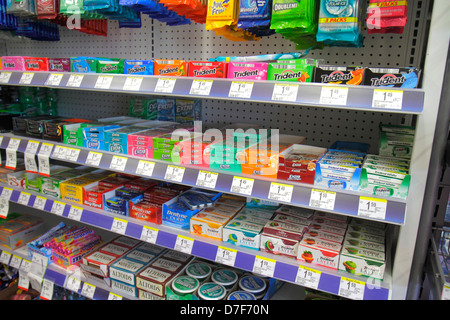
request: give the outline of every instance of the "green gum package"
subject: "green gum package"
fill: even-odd
[[[290,64],[275,62],[277,63],[269,63],[268,70],[267,80],[281,81],[300,82],[311,82],[312,80],[314,70],[314,66],[309,64],[297,63]]]
[[[98,60],[97,69],[97,73],[104,73],[123,74],[124,72],[124,59],[110,58],[105,59],[101,58]]]
[[[84,0],[61,0],[60,3],[60,13],[64,15],[79,14],[83,14],[85,13],[84,6]]]

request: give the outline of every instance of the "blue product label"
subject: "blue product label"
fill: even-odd
[[[142,60],[126,60],[124,66],[126,75],[127,74],[131,74],[148,75],[153,75],[154,73],[154,66],[152,61]]]
[[[239,16],[238,21],[238,28],[247,29],[253,27],[267,26],[270,22],[270,16],[272,4],[272,0],[240,0]]]

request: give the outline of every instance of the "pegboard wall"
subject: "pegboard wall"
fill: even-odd
[[[115,57],[133,59],[153,59],[158,58],[196,60],[205,60],[219,56],[242,56],[259,54],[296,52],[295,44],[278,35],[264,38],[259,41],[234,42],[215,35],[213,31],[206,31],[204,25],[197,24],[171,27],[142,15],[142,28],[134,29],[119,28],[117,21],[108,21],[108,37],[89,35],[60,27],[60,42],[44,42],[12,39],[4,42],[2,47],[5,55],[25,55],[54,57],[91,56]],[[278,128],[281,133],[305,135],[309,143],[326,147],[339,138],[357,141],[378,141],[378,127],[381,122],[399,124],[405,122],[405,117],[400,114],[354,111],[348,110],[247,102],[225,101],[207,99],[203,100],[203,112],[204,128],[219,126],[235,122],[255,123],[267,128]],[[311,50],[307,56],[318,59],[323,59],[330,64],[394,67],[412,66],[421,67],[422,58],[425,48],[427,22],[432,0],[409,1],[408,14],[408,22],[403,34],[379,34],[369,35],[363,29],[364,43],[363,48],[354,48],[328,47],[321,50]],[[133,95],[69,90],[60,90],[60,115],[93,119],[102,117],[124,115],[128,114],[128,101]]]

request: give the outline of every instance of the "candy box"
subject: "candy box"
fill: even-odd
[[[115,195],[115,190],[120,186],[114,187],[107,187],[96,185],[83,189],[83,204],[94,208],[103,209],[103,205],[105,201]]]
[[[127,248],[131,249],[144,244],[139,240],[127,237],[128,236],[119,236],[110,241],[112,242],[110,243],[118,244],[122,246],[129,247]]]
[[[276,209],[275,213],[279,213],[284,215],[288,215],[296,217],[303,218],[309,220],[311,220],[315,213],[315,211],[311,209],[296,207],[291,206],[287,205],[281,205],[280,207]]]
[[[354,275],[369,277],[381,280],[383,280],[386,265],[384,252],[376,251],[354,246],[344,245],[342,249],[340,256],[338,269],[342,270]]]
[[[16,167],[16,170],[12,171],[7,173],[7,181],[8,185],[15,187],[18,187],[24,189],[25,187],[26,180],[25,178],[26,172],[25,170],[19,171],[18,172]]]
[[[2,56],[1,58],[2,66],[2,70],[5,71],[24,71],[25,69],[25,57],[19,56]]]
[[[86,73],[96,73],[97,71],[98,59],[93,57],[72,57],[74,58],[70,58],[71,66],[71,72]]]
[[[19,248],[23,246],[28,242],[36,238],[46,231],[46,226],[44,221],[38,218],[33,217],[24,215],[8,221],[0,225],[0,245],[4,246],[12,250]]]
[[[373,242],[359,239],[350,237],[346,237],[342,244],[345,246],[351,246],[359,248],[362,248],[375,251],[384,252],[385,252],[385,245],[381,243]]]
[[[48,58],[44,57],[26,57],[24,58],[24,62],[25,70],[28,71],[48,71]]]
[[[163,257],[159,257],[152,261],[150,265],[155,268],[172,273],[178,273],[185,266],[184,263],[180,262],[181,261],[176,261]]]
[[[66,170],[53,173],[49,176],[45,176],[39,175],[40,182],[41,188],[41,193],[58,198],[62,197],[61,196],[61,191],[60,184],[63,182],[79,176],[83,174],[83,172],[75,169],[70,170]]]
[[[306,218],[298,217],[295,216],[282,214],[278,212],[275,212],[275,213],[271,220],[276,221],[291,223],[305,225],[305,226],[309,226],[311,222],[312,221]]]
[[[221,62],[194,61],[189,61],[187,64],[188,72],[188,76],[191,77],[216,78],[226,78],[227,72],[227,63]]]
[[[420,70],[415,68],[380,68],[370,67],[365,70],[364,85],[380,87],[388,87],[411,88],[417,88],[419,82]]]
[[[264,226],[264,234],[268,235],[272,235],[283,238],[299,241],[302,239],[304,233],[307,231],[308,227],[305,225],[291,223],[269,220]]]
[[[357,240],[361,240],[379,243],[381,244],[385,244],[385,236],[383,235],[377,235],[363,232],[357,231],[348,230],[345,236],[344,241],[348,238],[352,238]]]
[[[309,226],[309,230],[311,230],[320,231],[337,235],[342,236],[346,235],[346,230],[348,230],[344,227],[331,225],[323,223],[316,222],[312,222]]]
[[[119,127],[121,126],[112,124],[110,125],[105,123],[97,126],[87,126],[82,128],[83,140],[83,147],[100,150],[105,150],[105,131],[121,128]]]
[[[173,76],[186,76],[187,74],[187,66],[185,61],[183,60],[168,60],[156,59],[154,62],[154,74],[156,75]]]
[[[169,98],[167,99],[157,99],[157,115],[156,119],[160,121],[170,121],[175,122],[176,120],[176,99]]]
[[[333,269],[338,269],[339,255],[341,248],[341,244],[334,242],[330,242],[316,238],[305,237],[299,244],[298,249],[298,254],[297,259],[303,262],[316,265],[327,267]]]
[[[134,133],[145,130],[141,127],[137,126],[126,126],[110,130],[106,130],[104,134],[105,136],[104,150],[117,153],[127,154],[128,149],[127,138],[128,134]]]
[[[158,128],[149,129],[141,131],[134,133],[129,134],[127,138],[128,138],[128,154],[134,156],[152,159],[153,157],[153,138],[162,135],[169,133],[170,129]]]
[[[243,219],[236,217],[227,223],[223,229],[222,241],[238,246],[259,250],[260,246],[260,236],[264,226],[264,224],[260,223],[249,222]]]
[[[33,191],[42,193],[42,180],[43,176],[39,174],[30,172],[26,172],[25,177],[25,189]],[[70,170],[70,167],[54,165],[50,167],[50,171],[52,174],[56,174],[63,171]]]
[[[313,75],[314,70],[314,66],[309,65],[305,64],[287,64],[283,63],[273,62],[274,63],[269,63],[268,67],[267,80],[281,81],[300,82],[311,82]]]
[[[298,247],[299,241],[276,236],[271,234],[266,234],[263,232],[260,238],[260,249],[261,251],[273,254],[280,255],[295,259],[297,258]]]
[[[126,259],[145,264],[146,265],[148,264],[157,257],[157,254],[151,253],[142,250],[136,249],[132,249],[134,250],[129,251],[125,256]]]
[[[122,257],[125,254],[130,251],[130,248],[122,245],[110,242],[108,243],[107,243],[98,249],[98,251],[104,253],[118,257]]]
[[[85,175],[81,177],[76,177],[69,180],[63,181],[65,182],[60,183],[61,193],[61,198],[63,199],[72,201],[83,205],[83,191],[93,186],[100,180],[106,177],[109,173],[106,172],[102,173],[99,172],[100,173],[96,174],[91,173],[90,175]]]
[[[135,203],[133,200],[129,200],[128,216],[136,219],[146,221],[157,224],[162,224],[162,205],[156,204],[143,200]]]
[[[154,65],[153,61],[149,60],[125,60],[124,63],[124,73],[127,74],[149,75],[153,75],[154,73]]]
[[[318,83],[338,84],[353,85],[362,85],[364,76],[365,68],[359,67],[344,66],[324,65],[320,65],[315,68],[314,74],[314,78],[313,82]]]
[[[227,78],[233,79],[252,80],[267,80],[268,63],[260,62],[262,63],[254,62],[229,62],[228,67]]]
[[[308,229],[304,236],[306,239],[306,237],[314,239],[323,240],[330,242],[334,242],[340,244],[342,244],[344,240],[344,236],[318,230],[312,229]]]
[[[199,212],[191,217],[190,222],[190,231],[191,233],[209,238],[222,241],[223,235],[222,231],[225,225],[231,218],[211,213]]]
[[[183,99],[176,99],[176,103],[175,120],[178,123],[191,123],[194,121],[201,121],[202,117],[202,100],[198,99],[193,100]]]
[[[115,59],[98,59],[97,66],[97,73],[104,73],[123,74],[124,72],[124,60],[122,59],[117,59],[113,58]]]
[[[117,260],[110,265],[109,270],[109,277],[113,280],[119,281],[132,286],[135,286],[136,282],[136,276],[146,265],[142,263],[122,257]]]
[[[70,72],[71,70],[71,66],[70,59],[68,58],[48,58],[48,71],[66,72]]]

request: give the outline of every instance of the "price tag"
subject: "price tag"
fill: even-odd
[[[290,202],[292,197],[293,191],[293,186],[284,184],[276,183],[272,182],[270,188],[268,198],[275,201],[288,202]]]
[[[200,170],[197,178],[196,185],[199,187],[211,188],[214,189],[216,185],[218,178],[218,173]]]
[[[2,263],[6,265],[10,265],[9,264],[12,254],[8,252],[4,251],[2,251],[0,255],[0,263]]]
[[[87,166],[88,165],[95,166],[99,166],[100,162],[101,162],[102,156],[104,154],[97,152],[89,151],[86,161]]]
[[[288,101],[295,102],[297,99],[298,88],[299,86],[298,85],[290,84],[275,84],[273,89],[272,98],[273,101]]]
[[[320,283],[321,272],[307,267],[301,266],[300,265],[297,273],[295,282],[300,285],[306,287],[317,289],[318,287],[319,281]]]
[[[45,300],[52,300],[54,288],[54,282],[51,281],[47,279],[44,279],[42,285],[41,294],[40,292],[40,297]]]
[[[5,219],[7,216],[9,212],[9,199],[2,197],[0,197],[0,217]]]
[[[22,271],[26,273],[28,273],[30,271],[31,265],[31,261],[27,260],[28,259],[23,259],[20,267],[20,271]]]
[[[108,300],[121,300],[123,299],[122,296],[116,294],[112,292],[110,292],[108,296]]]
[[[113,76],[98,76],[96,83],[94,87],[94,88],[99,89],[104,89],[108,90],[109,89],[113,79]]]
[[[143,226],[142,232],[141,233],[140,240],[154,244],[155,244],[158,236],[159,231],[158,229],[147,226]]]
[[[372,108],[391,109],[400,110],[402,109],[403,91],[399,90],[392,90],[374,89],[373,96],[372,104]]]
[[[176,79],[174,78],[159,78],[158,80],[154,91],[156,92],[167,93],[171,93],[173,92],[176,81]]]
[[[191,254],[194,243],[194,239],[180,235],[178,235],[176,241],[174,249],[181,252],[188,254]]]
[[[77,162],[79,155],[81,150],[80,149],[72,148],[65,148],[67,149],[65,154],[66,160],[74,162]]]
[[[74,206],[71,206],[68,216],[68,218],[79,221],[81,220],[81,217],[83,212],[83,208],[78,207]]]
[[[54,201],[51,209],[51,213],[62,216],[65,208],[65,203],[57,201]]]
[[[23,192],[21,192],[17,202],[20,204],[24,205],[28,205],[31,195],[31,194]]]
[[[27,144],[27,146],[25,150],[25,153],[27,153],[35,155],[37,152],[39,146],[39,142],[37,141],[29,140]]]
[[[49,157],[51,155],[54,145],[49,143],[44,143],[46,142],[42,143],[41,147],[39,151],[38,155],[41,155]]]
[[[29,279],[27,275],[27,272],[19,271],[19,273],[18,288],[19,288],[23,290],[28,291],[30,282],[29,283]]]
[[[21,77],[19,81],[19,84],[30,84],[34,76],[34,73],[24,72]]]
[[[155,165],[155,163],[153,162],[148,161],[144,160],[139,160],[136,172],[137,175],[152,176]]]
[[[30,173],[37,173],[38,171],[38,166],[35,159],[35,154],[27,153],[24,154],[24,159],[25,167],[26,171]]]
[[[55,146],[52,156],[54,158],[58,159],[65,160],[66,156],[66,151],[69,150],[65,147],[57,145],[58,146]]]
[[[32,281],[32,285],[35,284],[37,288],[39,288],[46,271],[48,264],[48,258],[42,255],[35,252],[32,257],[32,260],[29,272],[30,281]]]
[[[446,285],[444,285],[442,290],[441,299],[442,300],[450,300],[450,286]]]
[[[71,74],[73,75],[70,75],[69,79],[66,85],[68,87],[77,87],[77,88],[81,86],[82,81],[84,77],[84,75],[75,74]]]
[[[1,72],[0,77],[0,84],[5,84],[9,83],[10,78],[12,74],[11,72]]]
[[[81,285],[81,281],[78,279],[72,276],[68,276],[66,279],[65,288],[66,288],[72,291],[77,292],[79,289]]]
[[[322,104],[333,105],[347,105],[348,89],[347,87],[335,87],[323,86],[321,92],[320,99],[320,103]]]
[[[12,257],[9,263],[10,266],[17,269],[20,269],[21,263],[22,262],[22,258],[16,255],[12,255]]]
[[[81,294],[91,299],[93,299],[95,292],[96,288],[97,287],[93,285],[88,283],[84,282],[82,289]]]
[[[309,206],[324,209],[330,210],[334,210],[335,203],[336,197],[336,192],[326,191],[322,190],[312,189],[310,199]]]
[[[47,79],[45,83],[45,85],[50,86],[59,86],[60,83],[63,77],[63,74],[50,74]]]
[[[110,165],[110,169],[120,171],[124,171],[125,169],[126,164],[128,160],[128,158],[127,157],[119,156],[113,156]]]
[[[40,175],[49,176],[50,174],[50,166],[49,157],[52,152],[54,145],[52,144],[46,143],[42,143],[41,147],[38,154],[38,159],[39,173]]]
[[[355,280],[349,278],[341,277],[339,287],[338,295],[349,299],[356,300],[363,300],[364,294],[365,286],[364,282]]]
[[[167,180],[178,182],[182,182],[185,170],[185,168],[171,165],[167,165],[169,166],[167,167],[164,179]]]
[[[256,256],[253,268],[253,272],[262,275],[270,277],[273,277],[275,269],[276,261],[276,260],[271,259],[260,256]]]
[[[386,216],[387,200],[383,199],[379,199],[361,196],[359,200],[358,212],[358,216],[384,220]]]
[[[228,97],[239,98],[250,98],[252,93],[254,83],[253,82],[233,81],[230,87],[230,91],[229,92]]]
[[[128,222],[127,220],[116,218],[114,218],[112,225],[110,230],[113,232],[124,235],[125,234]]]
[[[16,168],[17,164],[17,153],[15,150],[7,149],[6,150],[6,161],[5,166],[6,168],[14,170]]]
[[[127,77],[125,83],[123,87],[123,90],[134,91],[139,91],[143,80],[143,77]]]
[[[12,194],[13,190],[13,189],[5,187],[4,187],[2,192],[1,197],[4,198],[9,201],[10,198]]]
[[[237,254],[237,250],[232,249],[220,246],[219,245],[217,252],[215,260],[218,263],[234,267],[236,259]]]
[[[246,195],[251,195],[253,187],[254,181],[254,179],[235,176],[234,175],[230,191],[234,193],[238,193]]]
[[[43,197],[37,196],[36,197],[33,206],[33,208],[35,208],[39,210],[44,210],[46,203],[47,199]]]
[[[195,95],[201,95],[208,96],[212,87],[213,84],[213,80],[193,80],[190,90],[190,94]]]

